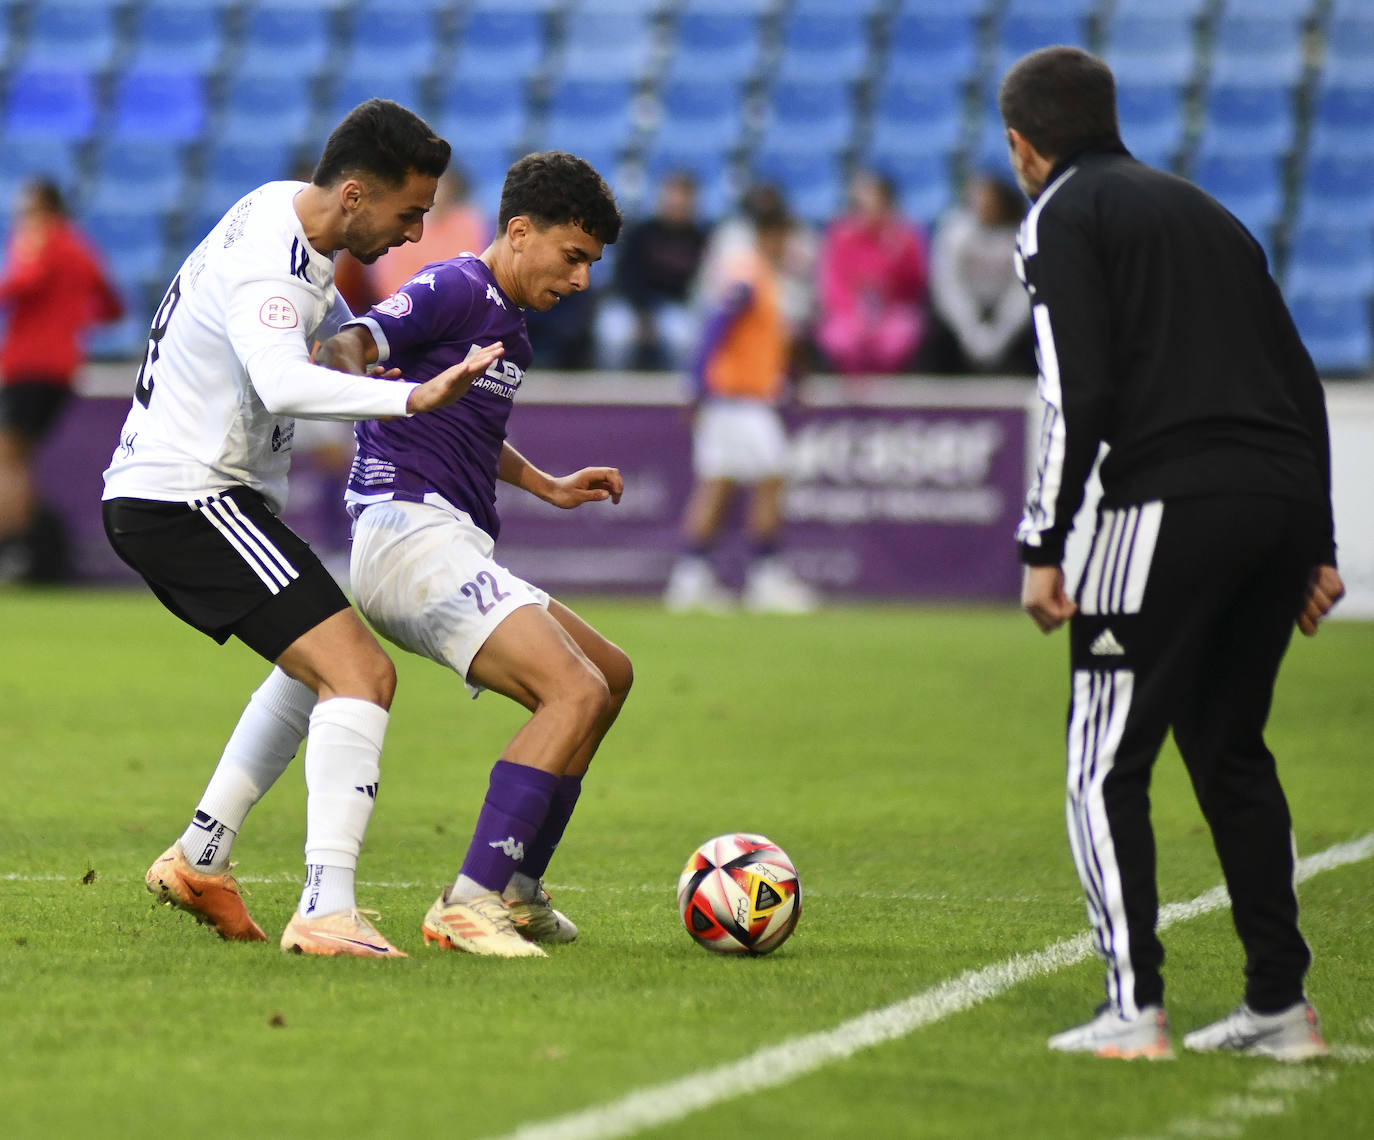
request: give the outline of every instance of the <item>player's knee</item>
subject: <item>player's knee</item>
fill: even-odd
[[[617,648],[613,648],[613,652],[600,666],[608,690],[611,708],[618,710],[625,703],[633,684],[634,678],[633,665],[628,656]]]
[[[578,718],[589,732],[613,707],[611,691],[606,679],[599,670],[589,666],[579,669],[567,689],[566,697],[577,712]]]

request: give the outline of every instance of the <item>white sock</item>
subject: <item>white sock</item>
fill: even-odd
[[[366,700],[338,697],[318,703],[310,718],[310,731],[305,753],[305,771],[308,795],[305,857],[307,865],[348,871],[346,885],[329,875],[331,910],[322,910],[318,899],[313,910],[316,916],[354,907],[352,879],[377,792],[380,770],[380,755],[388,720],[388,711]],[[310,901],[311,885],[309,881],[300,901],[303,916]]]
[[[351,868],[311,864],[307,868],[304,888],[299,909],[303,917],[316,917],[354,909],[355,904],[354,884],[355,870]]]
[[[314,692],[276,667],[251,696],[203,794],[194,817],[181,838],[182,849],[191,865],[213,874],[227,869],[232,843],[251,808],[262,798],[294,758],[306,733],[310,713],[317,700]]]
[[[489,894],[490,889],[477,882],[468,876],[460,873],[448,893],[448,901],[467,901],[480,895]]]

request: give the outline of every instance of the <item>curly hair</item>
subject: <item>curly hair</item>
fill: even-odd
[[[503,233],[512,217],[528,216],[541,228],[555,225],[576,224],[589,235],[608,245],[615,242],[621,230],[622,219],[613,194],[604,180],[588,162],[574,155],[558,150],[530,154],[518,160],[509,168],[504,182],[499,209],[498,228]]]
[[[443,174],[451,157],[450,144],[438,136],[424,120],[410,110],[391,100],[375,98],[360,104],[347,114],[330,135],[311,178],[314,184],[328,188],[346,175],[365,174],[374,176],[392,188],[400,187],[412,171],[435,178]]]

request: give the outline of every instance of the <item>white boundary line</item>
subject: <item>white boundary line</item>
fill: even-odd
[[[915,1030],[975,1006],[1020,983],[1058,971],[1092,956],[1091,936],[1083,934],[981,969],[968,971],[899,1002],[869,1012],[825,1030],[769,1045],[742,1059],[630,1093],[618,1099],[548,1120],[519,1126],[500,1140],[610,1140],[680,1119],[715,1104],[765,1088],[774,1087],[870,1047],[904,1037]],[[1299,860],[1296,878],[1301,881],[1329,869],[1369,859],[1374,853],[1373,833]],[[1160,930],[1227,906],[1225,887],[1217,887],[1189,901],[1161,907],[1158,924]]]

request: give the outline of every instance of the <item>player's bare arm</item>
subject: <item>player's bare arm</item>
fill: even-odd
[[[623,492],[623,479],[618,469],[610,467],[589,467],[561,477],[550,475],[534,466],[506,441],[503,445],[497,475],[502,481],[521,488],[541,499],[563,509],[571,509],[588,502],[609,500],[618,503]]]
[[[1297,620],[1300,631],[1306,636],[1316,636],[1320,619],[1343,597],[1345,590],[1340,574],[1334,566],[1322,565],[1313,570],[1304,607]]]
[[[1059,565],[1027,566],[1024,574],[1021,604],[1023,609],[1043,632],[1050,633],[1072,617],[1078,607],[1065,591],[1063,572]]]
[[[378,360],[379,353],[371,332],[364,326],[352,325],[336,334],[317,347],[314,357],[316,363],[335,370],[362,375]]]

